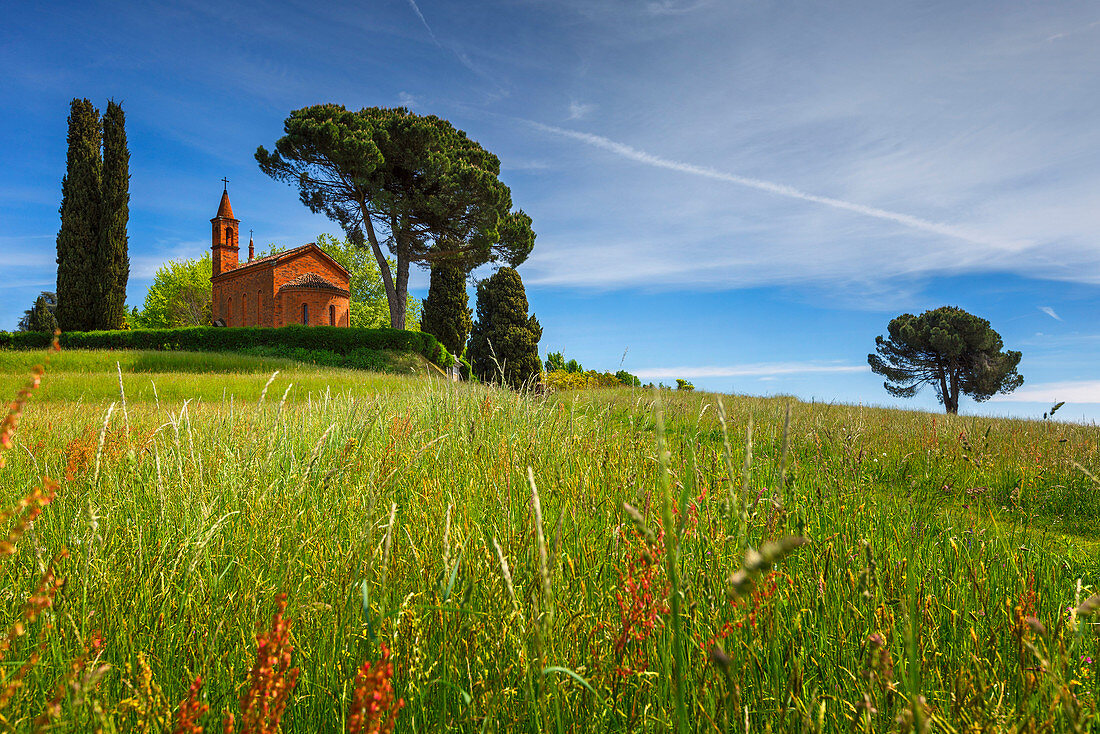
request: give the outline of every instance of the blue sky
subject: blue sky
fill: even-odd
[[[11,328],[39,290],[52,288],[68,101],[86,95],[102,109],[112,96],[125,106],[131,151],[130,304],[139,305],[158,265],[170,258],[199,256],[209,245],[209,225],[226,175],[235,212],[259,243],[299,244],[338,227],[301,206],[293,190],[262,175],[252,157],[257,145],[272,146],[289,110],[325,101],[358,107],[403,105],[447,118],[498,155],[515,203],[532,215],[538,237],[532,257],[521,268],[533,309],[544,326],[542,351],[562,349],[587,367],[630,370],[649,380],[691,379],[698,388],[754,394],[793,394],[806,399],[935,408],[933,394],[897,402],[866,367],[866,356],[892,316],[951,304],[988,318],[1010,348],[1022,350],[1025,385],[1013,395],[979,404],[964,400],[962,412],[1039,417],[1056,399],[1068,401],[1059,418],[1100,419],[1100,206],[1100,7],[1086,2],[782,3],[763,0],[583,0],[444,3],[438,0],[378,0],[352,3],[6,3],[0,38],[0,171],[0,328]],[[421,272],[412,285],[423,296],[428,281]]]

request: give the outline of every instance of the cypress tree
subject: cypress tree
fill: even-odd
[[[62,182],[61,225],[57,238],[57,290],[58,304],[56,315],[59,327],[67,332],[89,330],[96,327],[97,300],[100,290],[97,285],[100,275],[97,271],[98,261],[101,179],[100,137],[101,133],[99,114],[88,99],[72,99],[68,122],[68,146],[66,174]]]
[[[502,267],[497,273],[477,285],[477,320],[472,329],[468,353],[475,374],[484,381],[501,380],[512,387],[519,388],[540,374],[541,364],[538,352],[538,343],[542,334],[542,328],[534,316],[527,317],[528,303],[520,276],[514,268]]]
[[[57,322],[44,295],[40,295],[37,299],[33,308],[30,312],[27,331],[48,333],[52,335],[57,328]]]
[[[102,192],[98,255],[101,277],[97,329],[121,329],[125,321],[125,300],[129,270],[127,229],[129,196],[128,187],[129,178],[128,167],[129,156],[125,130],[125,115],[120,105],[111,99],[103,116],[103,149]]]
[[[466,290],[466,272],[459,266],[451,263],[443,262],[432,266],[428,296],[424,301],[420,327],[422,331],[431,334],[453,355],[461,355],[472,326],[471,311],[468,307],[468,296]]]

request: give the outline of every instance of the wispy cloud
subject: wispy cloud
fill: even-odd
[[[1054,319],[1058,321],[1064,321],[1055,311],[1051,306],[1039,306],[1038,309],[1042,312]]]
[[[596,105],[587,103],[583,103],[576,101],[571,101],[569,105],[569,114],[567,119],[572,120],[578,120],[586,117],[595,109]]]
[[[865,216],[888,221],[910,228],[1000,250],[1012,251],[1024,249],[1029,246],[1029,242],[1009,242],[961,227],[888,210],[839,199],[812,194],[787,185],[721,171],[712,168],[664,158],[602,136],[563,128],[532,121],[526,121],[537,129],[576,140],[640,163],[655,167],[743,186],[789,198],[815,203]]]
[[[682,15],[705,7],[711,4],[710,0],[689,0],[685,2],[684,0],[654,0],[646,4],[645,9],[648,14],[654,16]]]
[[[852,365],[811,362],[779,362],[718,366],[696,366],[662,367],[640,369],[635,371],[638,377],[647,379],[704,378],[727,377],[774,377],[780,375],[791,375],[821,373],[849,373],[864,372],[870,369],[865,365]]]
[[[990,402],[1024,402],[1053,403],[1064,401],[1071,404],[1076,403],[1100,403],[1100,380],[1076,380],[1026,385],[1006,395],[998,395],[992,398]]]

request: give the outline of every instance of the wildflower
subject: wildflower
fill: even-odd
[[[200,722],[201,717],[209,710],[209,705],[201,701],[200,695],[203,684],[200,675],[196,677],[189,688],[187,697],[182,701],[176,713],[173,729],[173,734],[202,734],[203,728]]]
[[[299,675],[299,669],[290,667],[293,649],[289,642],[290,624],[283,616],[287,605],[285,594],[280,594],[277,603],[277,610],[273,616],[270,630],[257,634],[257,657],[249,676],[249,685],[240,698],[241,724],[241,734],[273,734],[280,730],[280,722]],[[230,713],[226,720],[227,731],[234,731],[234,718]]]
[[[356,679],[352,708],[347,720],[347,731],[351,734],[388,734],[393,731],[398,711],[404,706],[404,699],[395,699],[392,683],[393,665],[389,662],[390,652],[383,643],[382,648],[382,659],[373,665],[369,660],[360,667]]]

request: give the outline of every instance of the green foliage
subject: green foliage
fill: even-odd
[[[30,313],[30,317],[28,327],[29,331],[53,335],[57,329],[57,322],[53,312],[44,295],[40,295],[36,300],[35,306]]]
[[[61,227],[57,237],[57,287],[59,306],[56,317],[61,328],[68,330],[121,329],[125,322],[125,296],[129,271],[127,227],[128,221],[129,154],[126,139],[124,114],[120,105],[111,100],[102,120],[88,99],[72,99],[69,119],[67,169],[62,185]]]
[[[212,319],[212,288],[211,284],[212,256],[208,250],[201,258],[168,261],[158,269],[144,301],[143,311],[136,315],[134,327],[145,329],[168,329],[192,326],[208,326]]]
[[[65,176],[62,183],[61,224],[56,240],[57,256],[57,287],[58,303],[56,318],[61,329],[67,331],[92,330],[101,324],[99,317],[102,274],[99,270],[98,250],[100,246],[102,165],[100,148],[101,128],[99,113],[88,99],[72,99],[68,122],[68,147]]]
[[[538,353],[538,342],[543,331],[534,315],[528,316],[528,303],[520,276],[514,268],[503,267],[490,277],[480,282],[477,288],[477,321],[473,326],[468,352],[475,375],[483,381],[500,380],[517,389],[537,377],[542,369]]]
[[[601,373],[594,370],[584,371],[572,371],[556,370],[544,373],[543,378],[543,385],[552,390],[573,390],[620,387],[623,385],[616,376],[607,372]]]
[[[428,295],[424,302],[422,329],[432,334],[453,354],[459,354],[463,352],[472,327],[471,310],[468,306],[468,297],[466,289],[466,272],[459,266],[444,262],[432,266],[430,285]]]
[[[582,365],[575,359],[571,359],[566,363],[565,368],[566,372],[571,373],[579,373],[584,371]]]
[[[641,382],[638,377],[624,370],[620,370],[615,373],[615,376],[621,384],[630,387],[641,387]]]
[[[17,331],[47,331],[51,334],[57,328],[56,315],[57,298],[54,292],[43,291],[30,309],[26,310],[18,322]],[[40,305],[50,314],[48,320],[38,312]]]
[[[991,328],[988,321],[955,307],[942,307],[916,316],[906,313],[890,321],[888,328],[889,338],[876,337],[876,354],[868,354],[868,362],[872,371],[885,377],[884,387],[892,396],[909,398],[925,384],[932,385],[940,402],[950,414],[958,413],[960,392],[981,403],[998,393],[1010,393],[1023,383],[1023,377],[1016,372],[1022,354],[1017,351],[1002,351],[1003,343],[999,334]]]
[[[221,328],[208,326],[170,329],[143,329],[90,332],[63,332],[60,338],[61,347],[71,349],[167,350],[178,350],[202,352],[237,351],[260,347],[299,349],[330,352],[341,357],[350,357],[360,350],[385,350],[418,353],[440,368],[450,367],[451,356],[434,337],[427,333],[388,329],[363,329],[325,326],[311,327],[291,325],[282,328],[246,327]],[[41,349],[49,345],[49,335],[31,332],[0,332],[0,349]],[[283,353],[272,353],[272,356],[290,356]],[[370,360],[369,355],[354,359]]]
[[[103,158],[99,231],[99,246],[96,254],[99,283],[99,320],[96,329],[120,329],[124,326],[126,291],[129,273],[128,242],[127,228],[129,215],[129,155],[125,130],[125,115],[120,105],[111,99],[102,118],[103,140]]]
[[[313,212],[324,213],[339,224],[355,245],[369,245],[377,263],[388,300],[391,327],[404,329],[409,266],[414,263],[451,261],[467,271],[482,264],[502,260],[514,266],[524,261],[535,243],[530,218],[521,211],[511,212],[511,192],[499,179],[499,160],[448,122],[437,117],[417,115],[404,108],[365,108],[355,113],[339,105],[325,104],[294,110],[284,122],[284,134],[271,153],[261,146],[255,154],[262,172],[298,187],[300,198]],[[389,264],[382,249],[384,244],[395,258],[394,267]]]
[[[547,358],[544,364],[547,373],[559,371],[563,372],[566,370],[565,361],[563,353],[560,351],[558,352],[552,352],[548,353]]]
[[[686,380],[681,378],[676,378],[676,390],[685,391],[694,391],[694,385]]]

